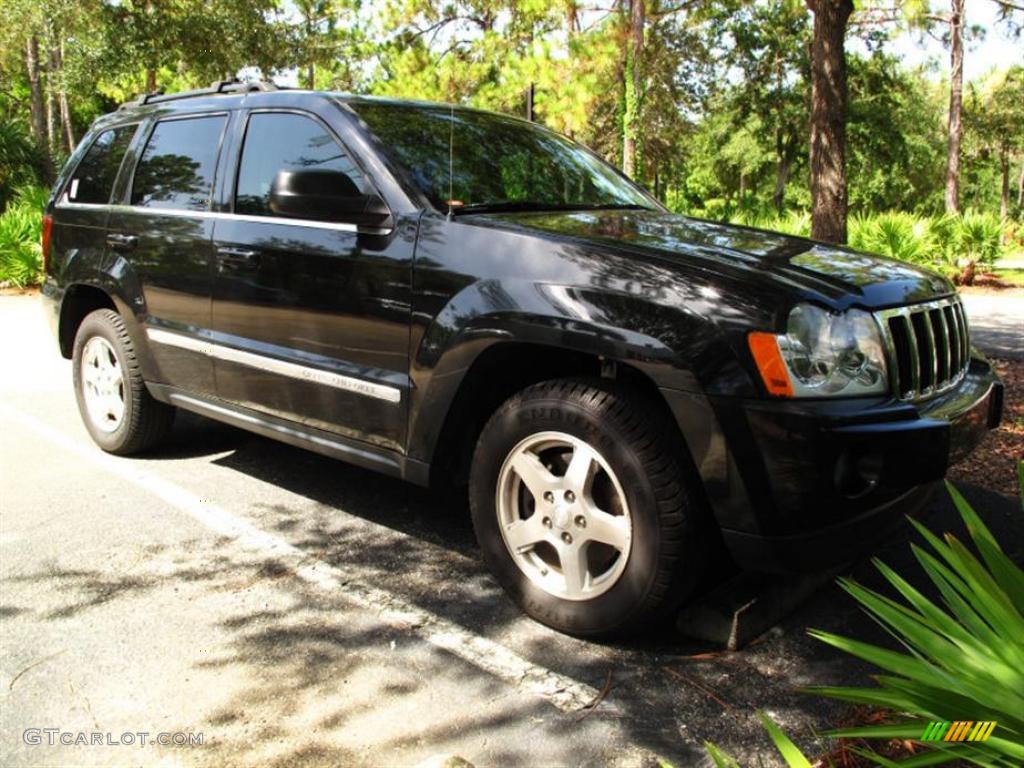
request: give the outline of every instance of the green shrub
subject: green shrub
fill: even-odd
[[[822,695],[892,711],[902,717],[898,723],[832,731],[833,736],[874,739],[921,739],[928,721],[997,721],[996,727],[987,742],[922,742],[929,755],[913,758],[915,765],[933,765],[960,760],[980,766],[1024,765],[1024,571],[1003,552],[991,532],[951,484],[949,490],[978,555],[948,532],[942,540],[916,521],[912,521],[932,551],[911,544],[914,555],[941,596],[941,602],[929,599],[897,573],[877,560],[876,566],[902,599],[898,601],[848,580],[839,581],[845,590],[906,649],[897,651],[815,630],[811,636],[878,666],[886,673],[875,676],[878,687],[826,687],[810,689]],[[1019,464],[1021,491],[1024,499],[1024,463]]]
[[[969,259],[987,266],[993,265],[1001,250],[1000,245],[1002,234],[1002,224],[997,216],[989,214],[967,214],[957,221],[957,241],[956,246],[961,258]]]
[[[970,212],[960,217],[946,214],[935,216],[921,216],[910,213],[893,211],[850,216],[848,223],[848,242],[851,248],[937,269],[958,281],[969,283],[973,278],[976,266],[992,267],[1003,249],[1004,226],[996,215]],[[806,237],[810,234],[811,222],[810,213],[794,209],[783,215],[755,211],[738,211],[729,218],[734,223]],[[701,214],[714,219],[715,210],[705,209]],[[1007,239],[1012,241],[1012,229],[1007,225]]]
[[[990,768],[1007,768],[1024,764],[1024,571],[1003,552],[992,534],[954,486],[946,485],[981,559],[949,532],[941,540],[917,522],[912,521],[933,552],[911,545],[914,555],[941,596],[941,603],[930,599],[877,559],[876,566],[903,599],[903,603],[844,579],[839,584],[906,649],[904,653],[812,629],[810,635],[879,667],[888,674],[875,675],[877,687],[816,687],[807,691],[896,713],[898,723],[840,729],[825,735],[842,738],[915,741],[921,751],[901,762],[856,747],[850,751],[882,766],[932,766],[956,761]],[[985,742],[920,741],[930,723],[953,720],[996,721],[996,727]],[[808,768],[812,764],[773,721],[757,712],[777,750],[790,768]],[[715,768],[740,768],[738,761],[712,742],[704,743]],[[1024,501],[1024,464],[1018,464],[1021,497]]]
[[[854,216],[848,224],[848,243],[854,248],[917,264],[929,264],[934,262],[938,253],[928,219],[901,212],[891,212],[868,216]]]
[[[8,282],[18,287],[38,284],[42,275],[41,226],[42,209],[48,194],[46,190],[34,187],[27,187],[19,191],[14,200],[0,216],[0,282]]]
[[[0,214],[15,195],[15,188],[38,182],[41,156],[24,125],[14,120],[2,120],[0,124]]]
[[[929,234],[937,251],[945,257],[951,257],[959,247],[959,217],[949,214],[944,214],[927,218]]]
[[[739,215],[732,220],[736,223],[767,230],[789,234],[802,237],[810,237],[811,217],[807,211],[792,210],[783,215],[773,214],[766,215],[762,214],[751,214]]]

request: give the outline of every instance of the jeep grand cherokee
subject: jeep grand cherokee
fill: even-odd
[[[811,240],[677,216],[585,148],[532,122],[466,108],[224,83],[191,93],[146,96],[97,121],[60,174],[44,216],[45,289],[62,354],[73,360],[73,382],[85,427],[103,450],[128,455],[155,447],[181,408],[419,484],[468,484],[471,513],[484,559],[509,594],[531,616],[562,631],[592,637],[636,631],[684,600],[697,578],[726,552],[743,567],[790,571],[857,556],[926,498],[929,488],[1000,419],[1002,388],[989,364],[970,344],[967,317],[951,283],[926,269]]]

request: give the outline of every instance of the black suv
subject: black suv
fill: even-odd
[[[1002,387],[989,364],[970,345],[966,316],[952,284],[928,270],[809,240],[677,216],[582,146],[531,122],[467,108],[225,83],[192,93],[146,96],[97,121],[60,175],[44,217],[45,289],[62,354],[73,359],[74,386],[85,425],[103,450],[123,455],[149,449],[167,434],[178,407],[419,484],[466,484],[483,559],[524,611],[559,630],[592,637],[636,630],[683,600],[697,577],[727,552],[741,566],[763,570],[803,569],[861,554],[925,499],[937,480],[1000,420]]]

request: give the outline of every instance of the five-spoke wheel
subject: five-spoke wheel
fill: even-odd
[[[498,478],[496,507],[503,537],[515,562],[532,581],[550,594],[570,600],[582,600],[594,597],[612,587],[623,572],[629,559],[632,531],[628,505],[621,484],[605,458],[583,440],[562,432],[542,432],[530,436],[518,444],[506,458]]]
[[[87,416],[96,427],[105,432],[113,432],[123,421],[125,404],[124,379],[120,364],[113,349],[107,340],[99,336],[94,336],[85,343],[81,358],[81,378],[83,385],[83,394]]]
[[[511,397],[491,417],[481,432],[474,454],[470,480],[470,499],[474,525],[484,559],[502,585],[527,614],[562,631],[589,637],[621,635],[637,631],[663,616],[687,595],[702,568],[703,558],[696,524],[701,515],[684,482],[679,441],[673,440],[657,407],[635,391],[609,381],[554,380],[529,387]]]
[[[73,376],[77,400],[84,424],[95,442],[108,452],[125,455],[143,451],[160,441],[168,432],[173,421],[175,409],[154,399],[148,391],[144,382],[132,340],[122,317],[111,309],[99,309],[86,316],[77,330],[73,352]]]

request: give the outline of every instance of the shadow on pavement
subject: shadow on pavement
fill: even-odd
[[[406,600],[508,646],[527,659],[601,689],[610,678],[608,701],[586,716],[560,713],[538,700],[518,701],[507,687],[434,648],[423,648],[405,626],[382,626],[376,618],[342,619],[333,597],[311,589],[275,560],[240,564],[222,555],[200,571],[182,566],[161,574],[114,578],[91,572],[42,572],[21,578],[50,580],[68,599],[47,617],[58,622],[162,581],[186,580],[208,591],[244,589],[245,584],[270,580],[291,595],[289,610],[258,609],[229,616],[219,626],[232,637],[226,652],[201,664],[234,670],[249,683],[196,727],[224,734],[216,749],[196,756],[208,763],[262,764],[267,751],[285,739],[289,750],[269,760],[275,765],[378,763],[395,753],[453,740],[460,734],[521,731],[560,747],[544,756],[553,761],[583,762],[595,756],[576,742],[589,728],[612,727],[628,742],[681,766],[704,761],[703,741],[712,740],[747,763],[771,765],[775,759],[753,710],[766,710],[809,752],[824,746],[814,733],[836,723],[845,706],[799,692],[804,685],[866,683],[867,666],[806,636],[810,626],[887,644],[888,638],[834,585],[816,594],[752,647],[736,653],[715,652],[683,642],[668,630],[629,643],[600,645],[562,636],[528,621],[508,602],[480,565],[466,506],[382,476],[188,415],[177,425],[172,446],[149,460],[220,454],[216,464],[283,487],[310,504],[259,506],[257,522],[312,555],[343,570],[350,569]],[[1023,560],[1024,530],[1017,501],[971,486],[962,490],[1015,557]],[[465,701],[506,701],[502,708],[487,709],[454,723],[444,718],[445,701],[435,699],[431,686],[442,676],[463,675]],[[878,555],[919,586],[924,579],[907,546],[909,525]],[[933,530],[966,534],[952,505],[942,492],[921,518]],[[485,764],[518,764],[526,753],[503,752],[496,738],[486,755],[464,755]],[[882,580],[868,563],[849,569],[860,582],[880,588]],[[360,733],[379,734],[373,753],[356,749]]]

